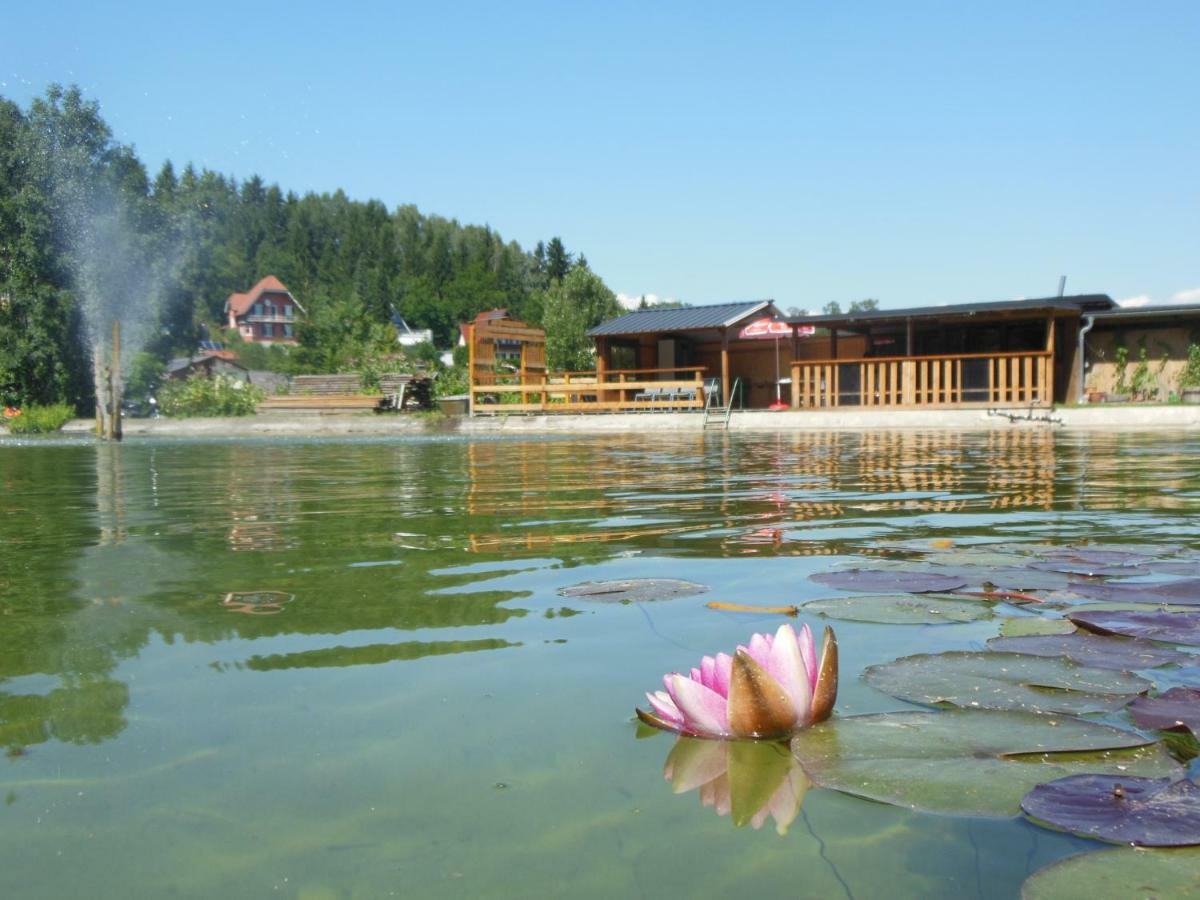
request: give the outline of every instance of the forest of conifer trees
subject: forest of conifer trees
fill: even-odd
[[[275,361],[289,371],[350,371],[358,358],[394,344],[390,321],[397,312],[414,328],[432,328],[435,346],[450,347],[460,324],[487,308],[506,307],[516,318],[570,331],[551,342],[558,355],[550,365],[568,368],[587,362],[582,330],[621,311],[612,293],[557,236],[527,251],[488,226],[465,225],[403,205],[390,209],[378,200],[356,201],[342,193],[298,195],[256,176],[240,181],[210,170],[167,163],[152,177],[132,149],[115,141],[95,102],[85,99],[79,89],[54,86],[24,109],[0,96],[0,400],[17,405],[64,400],[84,412],[91,401],[87,322],[140,310],[143,349],[161,360],[190,353],[204,330],[221,332],[223,304],[230,293],[245,290],[269,273],[280,277],[309,313],[297,332],[300,345]]]

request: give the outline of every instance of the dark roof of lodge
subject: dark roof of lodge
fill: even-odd
[[[1094,315],[1098,323],[1108,321],[1172,318],[1193,319],[1200,314],[1200,305],[1192,304],[1163,304],[1159,305],[1134,307],[1121,307],[1094,313],[1088,312],[1087,315]]]
[[[876,310],[840,314],[790,317],[786,321],[794,324],[857,323],[912,318],[935,318],[951,316],[968,316],[983,313],[997,313],[1059,309],[1090,314],[1098,314],[1113,309],[1116,305],[1112,298],[1103,294],[1091,294],[1055,297],[896,309]]]
[[[675,308],[636,310],[614,319],[603,322],[588,331],[588,336],[628,335],[661,332],[678,332],[727,327],[749,316],[765,310],[774,311],[772,300],[751,301]]]

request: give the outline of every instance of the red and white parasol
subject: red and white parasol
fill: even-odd
[[[739,339],[775,339],[776,375],[776,401],[768,408],[772,410],[780,410],[788,408],[786,404],[781,401],[781,382],[779,376],[779,339],[783,337],[792,337],[795,332],[794,328],[791,324],[768,317],[762,317],[743,327],[738,334]]]

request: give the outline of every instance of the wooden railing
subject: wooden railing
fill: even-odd
[[[843,407],[928,407],[1049,406],[1053,399],[1053,354],[1046,351],[1033,352],[980,354],[920,357],[885,357],[850,360],[793,361],[792,366],[792,407],[799,409]]]
[[[549,413],[612,412],[650,410],[703,410],[705,403],[704,366],[674,369],[633,369],[524,375],[499,373],[489,378],[489,383],[470,386],[472,415],[491,415],[513,413]]]

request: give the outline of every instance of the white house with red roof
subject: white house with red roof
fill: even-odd
[[[244,340],[261,343],[296,343],[295,330],[298,315],[304,315],[306,311],[279,279],[270,274],[262,279],[247,292],[230,294],[224,308],[228,327],[237,329]]]

